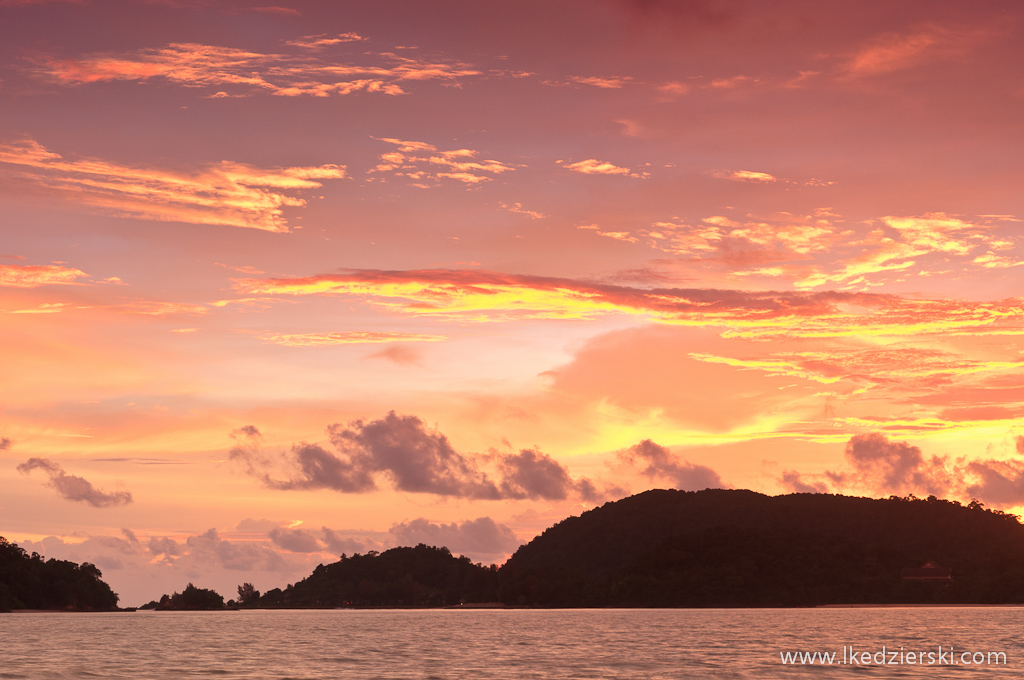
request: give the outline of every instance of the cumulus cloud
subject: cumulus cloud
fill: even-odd
[[[420,543],[437,546],[444,546],[454,553],[465,555],[476,561],[487,563],[501,562],[523,543],[510,528],[493,520],[489,517],[481,517],[474,520],[469,520],[459,523],[433,523],[423,518],[393,525],[390,531],[398,545],[414,546]]]
[[[803,475],[788,470],[779,481],[785,488],[800,492],[826,492],[829,484],[837,491],[857,491],[880,495],[931,495],[979,500],[998,507],[1010,507],[1024,504],[1024,437],[1016,437],[1016,457],[1001,459],[977,459],[969,461],[965,458],[951,459],[945,456],[926,456],[919,447],[891,440],[881,433],[869,433],[852,436],[845,447],[845,457],[851,469],[843,471],[827,471],[819,475]]]
[[[341,532],[322,526],[321,533],[321,539],[327,551],[336,555],[358,553],[373,549],[378,550],[384,547],[380,542],[363,536],[354,536],[349,532]]]
[[[146,547],[150,554],[154,556],[176,557],[182,555],[184,551],[184,547],[176,541],[168,537],[151,537],[147,542]]]
[[[872,488],[884,493],[906,493],[912,491],[924,491],[929,494],[943,495],[949,491],[953,482],[946,468],[946,461],[936,455],[926,460],[920,448],[907,443],[891,441],[881,433],[870,433],[853,436],[848,442],[845,449],[845,457],[853,467],[852,479],[858,484]],[[830,473],[830,477],[840,483],[846,481],[850,473]]]
[[[317,537],[306,529],[276,527],[267,533],[273,544],[288,551],[298,553],[307,553],[320,552],[322,547]]]
[[[44,471],[49,477],[48,485],[55,489],[65,500],[87,503],[95,507],[107,507],[130,504],[133,500],[131,493],[124,491],[106,493],[97,489],[89,482],[81,477],[67,474],[60,465],[44,458],[34,457],[17,466],[18,471],[24,474],[28,474],[37,469]]]
[[[12,440],[6,437],[0,437],[0,450],[5,450],[10,449],[13,443]]]
[[[585,479],[572,479],[565,467],[547,455],[533,450],[524,450],[517,454],[497,454],[479,457],[464,455],[454,450],[447,438],[415,416],[399,415],[392,411],[377,421],[353,420],[348,425],[334,424],[326,428],[333,452],[315,443],[299,442],[283,455],[271,456],[261,452],[258,430],[250,425],[231,434],[239,443],[228,452],[231,459],[242,464],[247,473],[259,479],[270,488],[284,490],[329,489],[346,493],[370,492],[385,486],[402,491],[451,497],[496,500],[504,498],[562,500],[572,495],[591,500],[597,495],[592,483]],[[495,481],[480,465],[495,461],[499,475]]]
[[[263,570],[268,571],[282,571],[289,568],[279,553],[264,545],[222,539],[217,530],[212,528],[203,534],[188,537],[185,543],[190,557],[196,560],[207,560],[228,570],[241,571]]]
[[[241,581],[253,582],[260,589],[279,587],[307,576],[323,558],[322,554],[292,552],[280,549],[266,537],[266,529],[255,535],[211,529],[204,532],[175,536],[157,534],[141,536],[129,529],[113,536],[95,535],[67,540],[52,536],[40,540],[19,542],[25,550],[38,552],[49,558],[95,563],[104,570],[104,578],[120,596],[125,605],[139,605],[181,588],[188,580],[226,595],[232,594]],[[390,537],[385,532],[378,532],[377,536]]]
[[[618,454],[620,459],[641,468],[640,473],[650,478],[660,478],[670,480],[678,490],[702,490],[708,488],[726,488],[726,486],[716,471],[706,466],[692,464],[671,453],[668,449],[657,444],[648,438]]]
[[[571,495],[575,495],[586,501],[594,500],[598,495],[594,486],[588,479],[573,480],[565,467],[546,454],[535,450],[525,449],[519,453],[500,456],[498,466],[502,474],[501,495],[506,498],[522,498],[556,500],[563,500]]]
[[[805,480],[797,471],[785,471],[780,480],[781,484],[787,489],[795,493],[827,493],[828,489],[827,485],[823,482]]]
[[[129,167],[98,159],[67,160],[31,139],[11,144],[0,144],[0,167],[6,167],[15,178],[28,182],[34,190],[42,190],[114,215],[148,220],[231,226],[278,232],[290,231],[282,212],[285,207],[303,207],[307,201],[290,193],[322,186],[321,180],[346,177],[345,166],[331,164],[319,166],[266,169],[226,160],[191,173],[158,168]],[[71,269],[66,270],[35,268],[34,273],[26,271],[25,280],[47,275],[55,282],[67,283],[84,273]]]

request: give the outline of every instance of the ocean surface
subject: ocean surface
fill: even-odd
[[[563,678],[1007,678],[1024,676],[1024,608],[874,608],[866,609],[734,610],[341,610],[108,613],[0,613],[0,678],[276,678],[558,679]],[[832,663],[783,663],[780,653],[836,653]],[[850,664],[850,646],[861,661],[865,652],[872,656],[868,663]],[[988,653],[1005,653],[1005,662],[988,664]],[[985,657],[980,665],[963,663]]]

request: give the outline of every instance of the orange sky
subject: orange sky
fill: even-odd
[[[0,0],[0,343],[4,359],[0,427],[0,535],[47,556],[95,562],[128,606],[195,583],[229,595],[245,580],[264,590],[292,583],[338,555],[427,541],[490,564],[566,515],[649,488],[743,487],[770,493],[821,491],[867,495],[934,494],[1016,511],[1024,510],[1024,250],[1021,158],[1024,98],[1024,12],[1016,2],[744,2],[740,0],[663,0],[279,2]]]

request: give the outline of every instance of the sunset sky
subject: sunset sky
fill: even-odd
[[[559,519],[648,488],[744,487],[771,494],[810,490],[873,496],[933,494],[1024,513],[1024,153],[1024,7],[1019,3],[687,0],[427,1],[0,0],[0,386],[0,535],[44,556],[96,563],[125,605],[138,605],[193,582],[231,597],[241,582],[282,588],[342,554],[427,542],[494,564]]]

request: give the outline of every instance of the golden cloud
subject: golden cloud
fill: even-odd
[[[441,151],[433,145],[423,142],[401,140],[392,138],[375,138],[379,140],[397,146],[398,150],[380,155],[381,162],[368,172],[406,178],[412,181],[414,186],[425,188],[436,184],[443,178],[451,179],[470,185],[491,181],[495,175],[514,170],[513,166],[494,160],[475,160],[480,152],[469,149],[460,149]]]
[[[76,283],[77,279],[90,276],[78,269],[54,265],[0,265],[0,287],[34,288],[39,286],[61,284],[65,285]]]
[[[249,96],[262,93],[280,96],[318,96],[343,95],[361,91],[395,95],[404,94],[401,82],[436,80],[454,82],[457,78],[480,75],[479,71],[465,64],[427,61],[388,53],[372,54],[379,63],[363,65],[336,62],[313,56],[307,51],[300,56],[257,52],[193,43],[174,43],[159,49],[149,49],[122,55],[94,54],[72,59],[46,59],[36,66],[37,75],[62,85],[76,85],[112,81],[143,81],[161,79],[189,88],[231,88],[234,94],[219,92],[212,96]],[[361,36],[350,33],[334,37],[309,36],[287,43],[305,50],[318,50],[342,43],[362,41]]]
[[[612,163],[595,159],[586,159],[578,162],[571,162],[563,160],[558,160],[557,163],[566,169],[585,174],[612,175],[619,175],[637,178],[644,178],[649,177],[649,173],[645,172],[637,172],[625,167],[618,166]]]
[[[13,168],[17,177],[31,181],[34,186],[58,194],[64,198],[121,216],[149,220],[232,226],[287,233],[289,229],[282,208],[304,206],[306,200],[284,193],[323,186],[319,180],[345,178],[345,167],[340,165],[264,169],[241,163],[223,161],[191,174],[156,168],[130,167],[95,159],[67,160],[31,139],[12,144],[0,145],[0,163]]]
[[[345,273],[286,279],[246,279],[235,282],[238,291],[260,295],[347,295],[404,314],[481,322],[520,319],[591,319],[612,314],[633,315],[654,323],[723,329],[724,337],[794,337],[915,336],[932,333],[1023,334],[1024,301],[1015,298],[990,303],[950,300],[916,300],[887,295],[833,291],[815,292],[754,292],[714,289],[645,289],[544,277],[519,276],[486,271],[448,270],[393,271],[352,270]]]

